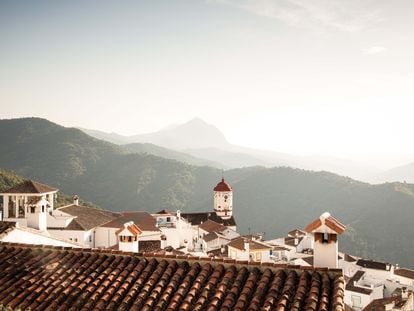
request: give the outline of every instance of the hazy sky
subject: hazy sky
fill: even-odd
[[[197,116],[221,128],[231,143],[301,154],[324,154],[348,157],[376,154],[376,160],[392,156],[394,161],[405,161],[408,155],[414,154],[414,2],[407,0],[243,0],[51,1],[14,1],[0,1],[0,118],[40,116],[67,126],[77,126],[129,134],[154,131],[171,123],[181,123]]]

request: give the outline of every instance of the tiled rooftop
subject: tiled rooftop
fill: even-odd
[[[2,193],[17,193],[36,194],[40,194],[44,193],[55,192],[59,190],[57,189],[49,186],[35,181],[29,180],[27,180],[17,185],[3,191]]]
[[[200,225],[200,224],[205,222],[208,220],[212,220],[225,226],[236,226],[236,223],[233,215],[231,218],[227,219],[223,219],[220,217],[214,212],[192,212],[190,213],[181,213],[181,216],[186,219],[193,225]]]
[[[66,229],[69,230],[89,230],[106,223],[112,220],[116,219],[121,216],[117,213],[95,208],[89,207],[72,204],[58,209],[58,210],[68,214],[76,217],[69,225]]]
[[[164,257],[155,257],[151,253],[133,254],[116,252],[67,249],[52,247],[39,247],[0,243],[0,308],[40,310],[203,310],[327,310],[344,311],[343,297],[344,293],[344,279],[340,270],[316,269],[270,264],[262,265],[225,259],[197,259],[186,256],[168,255]]]

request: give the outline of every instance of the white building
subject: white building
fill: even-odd
[[[156,224],[158,228],[162,233],[163,237],[165,238],[165,242],[163,242],[166,246],[170,246],[176,249],[182,249],[186,250],[193,249],[193,229],[191,224],[185,219],[181,217],[181,212],[178,210],[175,214],[167,210],[163,210],[155,214],[151,214],[156,220]]]
[[[240,236],[240,234],[233,230],[221,224],[209,219],[205,222],[199,225],[197,230],[195,233],[195,250],[201,252],[207,253],[213,250],[222,249],[226,245],[232,240]]]
[[[1,193],[3,197],[3,219],[6,221],[10,221],[18,223],[22,226],[34,228],[43,231],[47,231],[47,214],[53,211],[54,203],[58,189],[30,180],[28,180],[20,184],[10,188]]]
[[[116,231],[116,234],[118,238],[118,242],[119,248],[120,251],[129,252],[139,252],[139,245],[138,238],[142,233],[142,231],[131,221],[132,222],[125,223],[123,227]]]
[[[18,243],[40,245],[47,245],[69,247],[85,247],[78,243],[71,242],[54,235],[47,233],[49,232],[42,231],[35,229],[22,226],[18,223],[14,222],[10,222],[0,221],[0,241],[3,242]]]
[[[271,257],[272,247],[262,242],[248,238],[244,237],[240,237],[233,240],[227,245],[228,251],[228,257],[239,260],[247,260],[261,262],[270,262],[271,260],[270,255]]]
[[[379,299],[383,298],[384,285],[382,282],[376,281],[366,276],[365,271],[362,270],[355,273],[353,277],[347,282],[345,293],[345,303],[355,310],[357,311],[361,310],[370,303],[373,299]]]

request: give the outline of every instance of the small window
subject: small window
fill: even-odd
[[[30,209],[30,211],[33,215],[35,212],[35,207],[31,206]]]
[[[73,239],[75,240],[73,241],[78,242],[78,239],[76,238]]]
[[[324,232],[322,238],[322,243],[329,243],[329,234],[326,232]]]
[[[89,242],[92,242],[92,236],[90,234],[89,238]]]
[[[171,222],[171,217],[167,217],[167,221],[166,219],[167,222]]]
[[[42,212],[45,212],[45,207],[46,206],[42,205]]]

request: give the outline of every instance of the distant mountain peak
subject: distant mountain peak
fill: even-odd
[[[145,143],[151,143],[168,148],[179,150],[201,148],[221,148],[229,145],[223,133],[216,127],[208,123],[199,117],[196,117],[182,124],[165,128],[157,132],[139,135],[130,137],[131,141]]]

